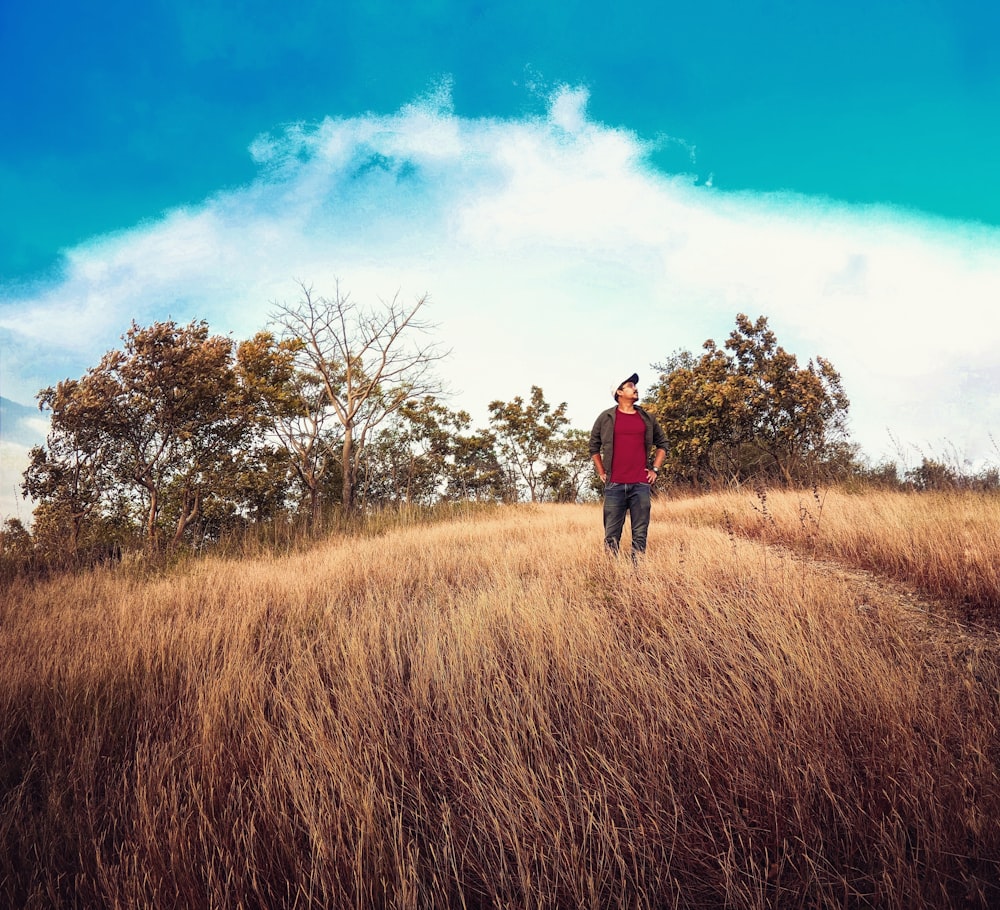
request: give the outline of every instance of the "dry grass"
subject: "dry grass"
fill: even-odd
[[[810,492],[767,492],[713,495],[669,504],[669,517],[699,526],[713,525],[735,533],[789,546],[800,552],[831,559],[878,572],[964,609],[968,617],[1000,625],[1000,495],[970,492],[927,493],[873,492],[862,495],[817,490]]]
[[[22,907],[935,907],[988,906],[1000,899],[1000,794],[996,716],[1000,677],[991,645],[914,632],[912,621],[891,597],[880,599],[803,561],[779,558],[700,517],[678,502],[656,507],[649,555],[638,571],[601,553],[598,509],[554,505],[339,542],[286,558],[200,563],[179,574],[146,582],[100,573],[9,590],[0,605],[0,799],[0,903]]]

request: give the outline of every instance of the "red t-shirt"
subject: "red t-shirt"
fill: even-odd
[[[628,484],[647,483],[646,465],[648,455],[645,444],[646,424],[638,412],[626,413],[618,410],[615,416],[613,452],[610,482]]]

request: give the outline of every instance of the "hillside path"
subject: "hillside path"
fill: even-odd
[[[780,545],[768,544],[767,548],[778,557],[808,565],[812,571],[847,584],[856,594],[856,608],[859,612],[877,617],[880,610],[893,608],[906,618],[909,629],[919,637],[933,637],[938,643],[947,643],[959,649],[968,648],[978,653],[987,652],[1000,662],[1000,628],[970,616],[964,604],[928,594],[910,585],[875,571],[836,561],[827,557],[817,557],[795,551]]]

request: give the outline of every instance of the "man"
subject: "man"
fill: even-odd
[[[603,514],[606,547],[614,554],[618,553],[626,512],[630,518],[633,560],[645,552],[650,513],[650,492],[666,456],[666,438],[656,419],[636,404],[639,394],[637,389],[638,375],[634,373],[617,387],[613,394],[617,405],[599,414],[591,433],[589,449],[597,474],[605,485]],[[654,463],[649,468],[649,452],[655,446]]]

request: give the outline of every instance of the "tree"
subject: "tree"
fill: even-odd
[[[381,500],[429,503],[441,498],[454,471],[455,449],[462,432],[470,426],[471,416],[465,411],[452,411],[433,396],[428,395],[405,403],[394,416],[392,422],[379,433],[377,439],[367,447],[367,453],[363,460],[361,498],[369,502]]]
[[[4,520],[0,528],[0,577],[5,580],[30,564],[34,550],[34,546],[31,535],[18,518],[11,517]]]
[[[205,321],[181,326],[170,320],[143,328],[134,323],[124,337],[124,349],[110,351],[79,380],[68,380],[39,392],[40,406],[53,412],[46,452],[35,455],[24,480],[26,492],[39,495],[45,505],[70,502],[73,508],[116,512],[139,506],[144,511],[144,536],[149,547],[158,547],[164,517],[174,526],[169,545],[177,545],[190,525],[201,514],[206,495],[226,496],[235,454],[246,448],[257,427],[250,399],[241,388],[233,364],[233,344],[226,336],[210,336]]]
[[[22,493],[39,504],[35,514],[36,533],[45,543],[49,558],[57,555],[76,561],[79,557],[89,530],[106,507],[108,491],[114,487],[114,479],[109,467],[105,441],[95,427],[84,423],[74,432],[66,432],[58,427],[51,429],[45,446],[34,446],[29,453],[29,465],[23,476]],[[47,389],[39,396],[40,408],[53,407],[56,390]],[[67,381],[63,391],[70,395],[76,388]]]
[[[238,367],[245,386],[252,393],[254,406],[267,430],[278,440],[286,455],[285,467],[290,469],[303,488],[310,520],[314,530],[318,529],[321,518],[321,500],[336,462],[336,452],[340,445],[340,437],[333,424],[339,427],[326,394],[323,378],[314,371],[298,367],[295,359],[305,346],[299,338],[288,338],[277,341],[271,332],[260,332],[251,339],[240,344],[237,355]]]
[[[478,430],[468,435],[458,433],[453,439],[453,462],[445,494],[451,500],[471,500],[493,502],[503,502],[516,499],[517,491],[508,474],[504,469],[497,452],[497,435],[489,430]]]
[[[697,359],[689,352],[677,352],[664,363],[653,365],[660,373],[660,380],[652,386],[647,397],[647,407],[658,419],[671,445],[663,466],[664,474],[672,480],[697,484],[720,472],[727,476],[733,471],[733,461],[739,447],[740,425],[743,420],[740,399],[734,394],[730,359],[710,340],[704,343],[705,353]]]
[[[920,466],[906,471],[905,480],[914,488],[921,491],[942,490],[953,490],[964,485],[963,481],[967,481],[953,467],[935,459],[923,455]]]
[[[434,344],[413,342],[431,327],[419,318],[428,297],[420,297],[411,307],[399,303],[398,296],[374,309],[358,307],[336,284],[333,298],[314,297],[311,289],[301,284],[302,297],[296,304],[279,304],[272,315],[273,322],[282,330],[285,340],[301,342],[295,354],[300,368],[315,375],[342,429],[341,447],[342,501],[347,510],[353,509],[361,455],[372,431],[411,399],[439,393],[440,387],[432,373],[432,365],[446,355]]]
[[[292,468],[305,493],[308,511],[314,529],[318,529],[321,518],[324,491],[328,491],[330,478],[335,473],[340,477],[338,452],[342,447],[342,435],[340,425],[328,402],[322,380],[315,374],[298,370],[293,378],[298,404],[297,409],[277,415],[272,424],[274,431],[290,455]]]
[[[800,370],[796,357],[779,346],[775,335],[767,326],[767,319],[761,315],[754,324],[743,314],[738,314],[736,328],[726,341],[726,348],[732,352],[735,360],[736,388],[745,395],[743,399],[747,417],[743,422],[746,438],[771,460],[777,471],[788,484],[811,472],[826,453],[830,444],[843,438],[846,433],[846,419],[849,403],[842,387],[841,377],[828,360],[820,356]]]
[[[683,351],[672,356],[666,363],[653,366],[661,373],[648,398],[650,410],[656,415],[672,445],[665,466],[673,478],[700,485],[721,476],[734,481],[753,476],[789,483],[812,478],[828,457],[842,462],[849,402],[843,390],[840,376],[829,361],[819,356],[800,369],[796,356],[784,350],[762,316],[754,322],[741,313],[722,350],[711,340],[706,341],[700,358]]]
[[[592,461],[589,451],[589,431],[573,428],[555,439],[552,454],[546,464],[542,477],[546,498],[559,502],[576,502],[584,496],[588,479],[594,476],[592,472]]]
[[[569,423],[566,413],[567,405],[564,401],[554,409],[545,401],[542,389],[532,385],[530,399],[527,403],[518,395],[510,402],[494,401],[489,404],[490,422],[495,433],[500,454],[505,461],[514,489],[523,484],[532,502],[542,499],[547,488],[546,472],[551,471],[552,464],[560,462],[562,431]]]
[[[32,542],[30,534],[19,518],[9,517],[0,526],[0,554],[18,559],[27,559],[32,554]]]

